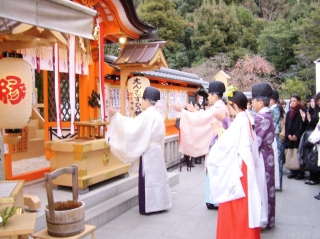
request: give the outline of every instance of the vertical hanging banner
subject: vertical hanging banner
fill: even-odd
[[[59,71],[63,73],[68,73],[68,50],[66,46],[63,45],[59,47]]]
[[[40,70],[54,71],[53,66],[53,47],[41,46],[40,47]]]
[[[104,30],[104,24],[105,23],[101,22],[99,24],[99,68],[100,90],[100,118],[104,121],[106,120],[105,115],[105,103],[104,98],[105,100],[104,91]]]
[[[129,79],[127,83],[129,85],[127,86],[129,97],[129,113],[130,117],[135,117],[139,115],[142,112],[141,107],[141,99],[143,95],[143,93],[146,87],[150,86],[150,82],[148,78],[140,76],[136,76]]]
[[[31,65],[32,69],[37,69],[37,62],[36,60],[37,56],[36,52],[36,48],[29,48],[25,49],[22,49],[21,52],[23,55],[23,59],[29,63]]]
[[[59,63],[59,48],[58,43],[55,43],[54,46],[54,69],[55,87],[55,98],[56,112],[57,130],[57,134],[60,138],[62,136],[61,125],[61,116],[60,107],[61,109],[60,102],[61,102],[60,98],[60,82]]]
[[[74,131],[75,107],[75,73],[76,63],[75,58],[76,60],[75,41],[75,37],[74,35],[70,35],[69,42],[69,87],[70,107],[71,121],[70,128],[71,134],[74,134],[75,130]]]

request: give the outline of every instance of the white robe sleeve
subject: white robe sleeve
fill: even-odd
[[[227,130],[220,136],[218,140],[215,144],[210,150],[207,164],[208,174],[210,180],[210,184],[211,200],[215,203],[221,203],[231,201],[245,196],[242,185],[240,179],[242,177],[241,166],[242,160],[239,154],[239,149],[238,147],[240,143],[240,137],[234,137],[241,135],[241,128],[237,124],[237,120],[235,120]]]
[[[120,160],[124,163],[132,163],[138,159],[147,149],[151,140],[152,132],[149,128],[152,129],[152,123],[148,118],[148,113],[145,111],[138,116],[134,118],[130,118],[122,115],[120,113],[116,113],[112,119],[108,130],[106,136],[106,141],[110,146],[111,152],[116,158]]]

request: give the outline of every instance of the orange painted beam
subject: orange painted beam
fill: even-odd
[[[105,28],[105,35],[115,35],[120,34],[122,33],[120,27],[118,26],[113,22],[109,22],[105,27],[104,30]]]
[[[44,173],[46,172],[50,172],[50,168],[44,168],[42,169],[41,169],[33,171],[23,174],[15,175],[16,176],[12,176],[9,178],[5,178],[8,180],[25,180],[25,182],[31,181],[42,178],[44,177]]]
[[[88,84],[90,80],[89,76],[80,76],[79,79],[79,96],[82,96],[80,97],[79,98],[79,104],[81,113],[80,114],[80,121],[86,121],[88,117],[89,113],[88,112],[88,96],[86,90],[85,90],[88,86]]]
[[[120,29],[120,27],[117,23],[116,21],[110,22],[108,19],[107,15],[104,11],[103,7],[99,4],[96,7],[96,9],[98,13],[98,14],[103,20],[105,26],[110,23],[111,24],[116,28],[114,29]],[[107,3],[105,3],[106,6],[110,12],[114,19],[114,14],[111,12],[109,7]]]
[[[81,96],[79,99],[79,103],[81,112],[80,117],[80,121],[88,121],[90,117],[91,118],[96,118],[96,114],[95,109],[89,106],[88,102],[90,95],[91,97],[92,90],[96,91],[97,89],[97,84],[96,77],[98,77],[98,61],[94,61],[93,64],[89,65],[89,72],[88,76],[82,77],[79,78],[79,95]]]
[[[8,154],[4,154],[4,158],[5,174],[5,179],[10,179],[12,176],[12,159],[10,151],[10,149]]]
[[[115,69],[116,68],[111,67],[108,63],[104,62],[103,66],[104,68],[104,73],[105,75],[108,74],[112,75],[114,73]]]

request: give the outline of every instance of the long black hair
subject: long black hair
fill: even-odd
[[[248,100],[246,96],[243,92],[239,91],[234,91],[232,97],[228,97],[228,101],[232,101],[233,103],[237,104],[238,107],[243,110],[247,109],[247,106]]]

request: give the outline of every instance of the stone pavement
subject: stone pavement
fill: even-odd
[[[207,210],[205,203],[205,176],[203,172],[203,165],[196,164],[191,172],[187,172],[185,165],[182,169],[182,173],[175,169],[175,172],[179,172],[179,183],[171,188],[172,193],[173,205],[172,209],[167,212],[145,216],[140,215],[137,206],[101,227],[97,228],[95,235],[97,239],[208,239],[214,239],[216,231],[217,210]],[[319,191],[319,185],[310,186],[304,184],[305,180],[287,179],[287,173],[283,178],[283,192],[276,192],[276,225],[274,229],[268,231],[264,231],[260,234],[262,239],[320,239],[320,201],[313,198]],[[85,239],[90,239],[88,235]]]

